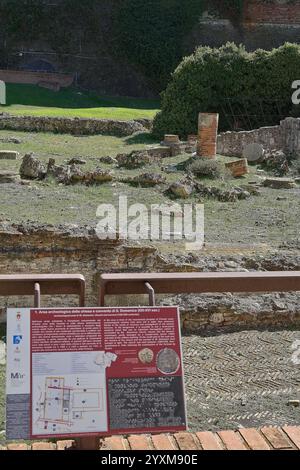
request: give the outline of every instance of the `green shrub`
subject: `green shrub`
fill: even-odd
[[[162,110],[157,116],[154,123],[154,134],[160,137],[168,132],[183,136],[196,133],[199,112],[218,112],[220,116],[220,130],[237,129],[248,129],[277,124],[280,119],[292,114],[299,115],[299,106],[292,106],[292,82],[300,76],[300,45],[287,43],[279,48],[271,51],[258,50],[249,54],[242,45],[237,46],[231,42],[219,48],[199,47],[194,54],[184,59],[175,71],[166,90],[162,95]]]
[[[204,178],[217,179],[221,177],[223,172],[223,168],[221,164],[215,160],[204,158],[199,157],[188,167],[188,171],[194,174],[198,178]]]

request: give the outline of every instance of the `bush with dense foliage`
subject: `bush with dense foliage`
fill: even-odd
[[[228,43],[220,48],[199,47],[193,55],[184,59],[175,71],[166,90],[162,95],[162,110],[157,116],[154,123],[154,134],[161,136],[166,133],[173,133],[185,136],[196,132],[199,112],[218,112],[220,116],[220,129],[248,129],[278,124],[279,120],[289,115],[299,115],[299,106],[292,106],[292,85],[293,81],[300,78],[300,45],[288,43],[271,51],[257,50],[249,54],[243,46]]]
[[[192,173],[198,178],[202,178],[217,179],[221,177],[223,172],[223,167],[218,161],[199,157],[188,167],[188,171]]]

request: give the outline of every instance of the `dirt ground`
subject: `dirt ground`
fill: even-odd
[[[54,181],[34,181],[28,187],[17,184],[0,184],[0,219],[14,222],[31,221],[55,224],[65,223],[95,227],[97,223],[96,212],[99,204],[109,202],[117,206],[119,195],[127,195],[129,203],[138,202],[149,206],[149,204],[171,202],[164,192],[163,187],[147,188],[135,187],[117,181],[96,186],[87,187],[81,184],[70,186],[59,185]],[[276,247],[284,242],[293,243],[299,238],[300,220],[300,187],[288,190],[276,190],[268,188],[260,188],[260,195],[236,202],[220,202],[214,199],[193,196],[181,202],[187,203],[203,201],[205,209],[205,238],[207,243],[231,244],[264,244],[270,247]],[[67,135],[26,133],[18,132],[0,131],[0,150],[17,150],[22,157],[25,153],[34,152],[46,165],[50,157],[55,158],[57,164],[62,164],[72,157],[80,156],[88,162],[81,168],[85,171],[98,167],[112,170],[116,176],[126,177],[149,172],[164,174],[169,184],[183,178],[183,172],[166,173],[162,170],[162,166],[179,163],[187,159],[190,155],[183,155],[164,159],[162,163],[136,170],[119,169],[111,165],[100,163],[98,159],[103,156],[114,156],[119,153],[128,153],[134,149],[139,150],[155,144],[149,135],[145,134],[124,138],[98,136],[80,137]],[[257,172],[257,167],[251,166],[249,175],[245,177],[225,180],[201,180],[206,186],[216,186],[222,189],[227,189],[238,186],[242,186],[250,182],[261,183],[261,177]],[[15,161],[0,160],[0,171],[19,171],[21,160]],[[19,138],[20,144],[7,143],[7,138]],[[230,158],[218,157],[220,162],[230,161]],[[172,251],[177,249],[172,245]]]

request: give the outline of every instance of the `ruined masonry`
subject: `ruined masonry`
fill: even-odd
[[[217,140],[219,116],[219,114],[203,113],[199,113],[198,134],[197,155],[201,157],[212,159],[216,158],[217,148]]]

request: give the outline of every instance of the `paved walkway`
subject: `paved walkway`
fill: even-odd
[[[133,450],[159,450],[163,451],[168,450],[233,450],[300,450],[300,427],[293,427],[275,428],[266,427],[259,429],[241,429],[238,431],[221,431],[217,433],[207,432],[188,433],[184,432],[173,434],[145,435],[132,435],[127,437],[121,436],[113,436],[101,440],[99,450],[105,451],[110,450],[128,451]],[[11,444],[6,448],[2,448],[2,450],[64,450],[73,449],[73,441],[59,441],[57,444],[40,442],[35,443],[30,446],[23,444]]]
[[[300,331],[295,329],[269,329],[260,330],[224,332],[224,329],[203,335],[183,336],[183,350],[189,427],[191,431],[217,431],[221,429],[258,428],[264,426],[271,426],[300,425],[300,364],[293,364],[292,357],[294,352],[292,347],[298,339],[300,344]]]

